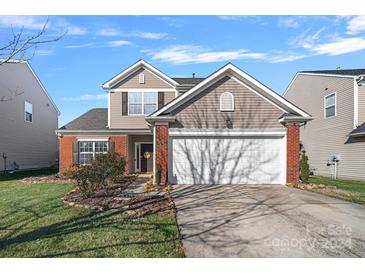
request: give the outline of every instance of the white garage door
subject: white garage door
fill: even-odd
[[[247,137],[178,137],[170,137],[169,146],[169,182],[180,184],[285,184],[285,174],[286,170],[285,159],[285,139],[283,136]]]

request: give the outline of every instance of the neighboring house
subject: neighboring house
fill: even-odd
[[[305,71],[297,73],[285,92],[284,97],[310,113],[314,119],[311,123],[309,123],[301,129],[301,142],[309,157],[309,163],[311,168],[315,174],[325,176],[335,176],[339,178],[365,180],[365,164],[364,160],[365,152],[365,88],[364,83],[365,69],[352,69],[347,70]]]
[[[58,140],[54,133],[58,126],[58,121],[59,111],[28,62],[24,61],[13,61],[0,65],[0,170],[31,169],[48,167],[56,165],[58,160]]]
[[[162,183],[213,184],[239,183],[256,184],[281,184],[298,181],[299,149],[299,126],[312,117],[233,65],[227,64],[206,78],[172,78],[141,60],[120,73],[101,86],[108,92],[108,109],[93,109],[62,127],[57,131],[60,138],[60,167],[62,173],[75,164],[86,164],[99,153],[105,153],[111,149],[126,157],[128,165],[127,169],[129,173],[137,172],[158,173]]]

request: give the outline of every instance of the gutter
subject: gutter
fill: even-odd
[[[92,133],[101,134],[147,134],[151,134],[151,130],[149,129],[116,129],[96,130],[65,130],[60,129],[55,131],[56,135],[65,134],[71,135],[70,134],[81,135],[94,134]]]

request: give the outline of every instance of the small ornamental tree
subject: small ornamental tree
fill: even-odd
[[[302,181],[303,182],[307,183],[309,180],[309,175],[310,173],[308,161],[308,155],[307,157],[306,153],[304,149],[301,154],[300,167],[300,177]]]
[[[100,154],[96,156],[94,160],[91,161],[90,165],[80,166],[76,167],[72,170],[65,174],[70,178],[76,181],[77,186],[84,197],[91,197],[94,192],[105,187],[108,181],[112,181],[117,177],[124,174],[125,170],[126,163],[125,159],[114,152],[109,152],[106,154]]]

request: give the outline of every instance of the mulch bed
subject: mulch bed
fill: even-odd
[[[289,186],[296,188],[304,190],[309,190],[326,189],[336,189],[336,186],[328,186],[321,184],[303,183],[295,183],[297,184],[292,184]]]
[[[156,214],[163,216],[174,214],[174,206],[171,198],[167,195],[130,194],[126,194],[124,190],[130,185],[128,184],[117,184],[111,185],[106,188],[97,191],[90,197],[83,197],[79,189],[77,188],[66,195],[63,200],[67,205],[93,209],[102,211],[111,210],[119,210],[126,213],[130,216],[135,217],[142,217],[151,214]]]
[[[49,175],[35,176],[23,178],[24,179],[18,180],[22,183],[28,184],[47,183],[53,183],[66,182],[70,182],[74,181],[70,179],[62,176],[60,176],[57,174],[55,175]]]

